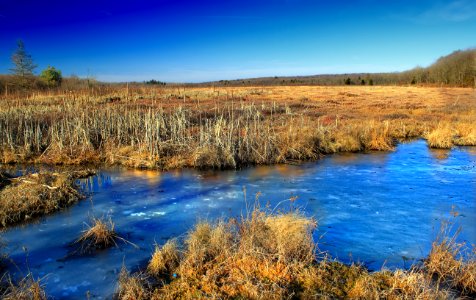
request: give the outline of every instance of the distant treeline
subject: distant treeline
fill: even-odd
[[[174,86],[261,86],[292,85],[413,85],[453,86],[464,87],[476,87],[476,49],[459,50],[440,58],[429,67],[417,67],[409,71],[390,73],[363,73],[323,75],[284,77],[267,77],[246,79],[228,80],[190,84],[167,83],[153,79],[148,81],[125,83],[104,83],[91,78],[81,78],[73,76],[63,78],[61,84],[53,88],[45,83],[39,76],[29,76],[20,78],[14,75],[0,75],[0,96],[6,95],[10,93],[52,89],[70,91],[88,89],[106,91],[119,87],[136,87],[144,85],[163,86],[167,85]]]
[[[247,79],[229,80],[222,80],[213,82],[201,83],[200,85],[232,86],[241,85],[409,85],[414,84],[458,86],[461,87],[476,87],[476,49],[472,49],[463,51],[459,50],[440,58],[430,66],[425,68],[421,67],[417,67],[409,71],[390,73],[362,73],[321,75],[305,76],[283,77],[267,77]]]

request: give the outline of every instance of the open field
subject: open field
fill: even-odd
[[[431,147],[447,148],[457,145],[476,145],[476,94],[474,89],[463,88],[393,87],[366,86],[334,87],[314,87],[302,86],[280,87],[199,88],[146,87],[142,86],[128,87],[108,86],[100,88],[65,93],[43,92],[24,97],[10,96],[0,100],[0,158],[3,163],[92,164],[117,164],[134,167],[168,169],[188,167],[209,168],[233,168],[256,164],[288,163],[298,160],[316,159],[323,154],[348,151],[391,150],[398,140],[421,137],[427,138]]]

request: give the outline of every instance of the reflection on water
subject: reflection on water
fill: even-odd
[[[145,180],[149,185],[154,186],[158,184],[160,182],[161,178],[161,172],[157,171],[149,170],[128,170],[127,173],[128,173],[126,176],[130,175],[138,178],[138,180]]]
[[[214,219],[218,217],[240,216],[246,209],[244,189],[248,203],[253,203],[255,195],[259,193],[262,205],[267,202],[275,210],[290,208],[290,197],[299,196],[293,205],[301,206],[305,213],[316,218],[320,224],[315,234],[320,249],[346,262],[359,261],[374,269],[382,267],[407,267],[416,260],[426,256],[443,220],[449,219],[462,228],[460,239],[475,244],[476,239],[476,154],[472,148],[458,148],[447,152],[445,160],[435,159],[435,151],[429,151],[423,140],[401,145],[393,152],[384,153],[331,155],[318,162],[299,165],[260,166],[239,171],[212,172],[184,171],[163,172],[120,170],[105,170],[92,178],[81,181],[82,187],[91,194],[90,201],[83,201],[66,211],[41,219],[38,223],[10,229],[4,235],[9,251],[19,270],[12,268],[13,273],[20,275],[30,270],[37,276],[45,277],[46,292],[55,297],[84,299],[87,291],[92,298],[107,298],[113,294],[120,269],[123,264],[132,269],[143,266],[152,253],[155,243],[161,244],[171,237],[183,236],[199,219]],[[140,248],[125,245],[104,251],[92,256],[68,258],[69,244],[76,239],[90,216],[112,216],[120,234]]]
[[[450,155],[451,151],[452,150],[446,149],[429,149],[429,151],[434,158],[439,161],[443,161],[448,159]]]

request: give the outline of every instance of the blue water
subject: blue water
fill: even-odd
[[[101,171],[97,176],[81,182],[83,189],[91,193],[91,197],[67,210],[44,218],[34,223],[10,229],[3,234],[11,257],[17,266],[10,269],[13,274],[20,276],[30,271],[42,280],[49,295],[57,298],[84,299],[88,294],[91,299],[110,298],[117,287],[117,276],[123,264],[131,269],[143,266],[152,253],[155,243],[162,244],[171,237],[183,236],[198,220],[240,215],[246,213],[246,203],[253,203],[257,192],[262,205],[268,204],[277,211],[289,209],[291,197],[298,196],[293,206],[298,206],[308,215],[317,219],[319,226],[315,236],[321,250],[345,262],[360,262],[372,269],[406,267],[427,255],[443,221],[450,220],[455,228],[461,227],[460,240],[476,245],[476,148],[459,148],[451,150],[429,150],[423,140],[399,145],[394,152],[380,153],[331,155],[317,162],[295,166],[283,165],[250,168],[238,171],[205,172],[191,171],[156,172],[114,169]],[[92,216],[111,216],[120,234],[139,248],[126,244],[85,257],[68,257],[70,243],[76,240]]]

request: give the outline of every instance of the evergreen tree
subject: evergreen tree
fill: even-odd
[[[28,76],[32,76],[34,70],[37,66],[34,63],[31,55],[26,52],[23,41],[18,39],[17,46],[17,50],[13,53],[12,57],[12,61],[14,66],[10,71],[15,75],[19,76],[23,78]]]
[[[56,68],[49,66],[48,67],[48,68],[42,71],[40,77],[48,86],[52,87],[61,85],[62,80],[62,76],[61,71],[56,69]]]

